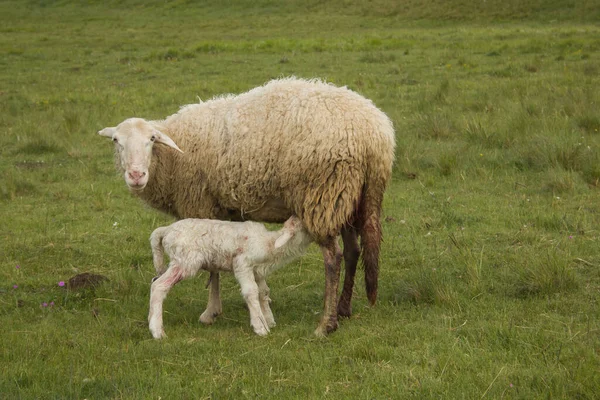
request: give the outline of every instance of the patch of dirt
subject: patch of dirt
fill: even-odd
[[[68,283],[68,287],[72,290],[77,290],[89,288],[94,288],[100,284],[105,281],[110,281],[107,277],[97,274],[89,273],[85,272],[74,276],[69,279]]]

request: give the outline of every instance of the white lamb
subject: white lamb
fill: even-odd
[[[153,253],[154,266],[159,277],[154,280],[151,287],[149,319],[149,328],[154,338],[159,339],[165,337],[162,318],[162,304],[168,292],[175,284],[184,279],[195,276],[200,269],[215,272],[225,271],[233,272],[241,287],[241,292],[248,305],[251,326],[258,335],[264,336],[275,323],[269,304],[269,289],[264,278],[270,273],[302,255],[313,239],[297,217],[291,216],[279,231],[268,231],[263,224],[252,222],[235,222],[201,219],[186,219],[176,222],[169,226],[157,228],[152,234],[150,240]],[[208,307],[200,317],[200,321],[208,324],[214,322],[214,318],[221,313],[220,298],[209,300]],[[169,255],[170,262],[165,272],[163,249]],[[218,279],[218,274],[211,274],[211,277]],[[216,295],[211,291],[210,296]]]

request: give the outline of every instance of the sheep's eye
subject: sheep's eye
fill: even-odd
[[[113,141],[114,143],[118,143],[118,139],[115,137],[114,136]]]

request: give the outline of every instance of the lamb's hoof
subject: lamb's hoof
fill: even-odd
[[[151,332],[154,339],[158,340],[167,338],[167,336],[164,331],[163,329],[157,330],[152,330],[151,328]]]
[[[254,328],[254,331],[257,335],[262,336],[267,336],[269,332],[269,330],[264,328],[265,327],[260,327],[262,328]]]

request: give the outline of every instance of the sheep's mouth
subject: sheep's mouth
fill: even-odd
[[[139,192],[143,191],[146,186],[146,184],[136,185],[132,185],[128,184],[129,189],[132,191]]]

